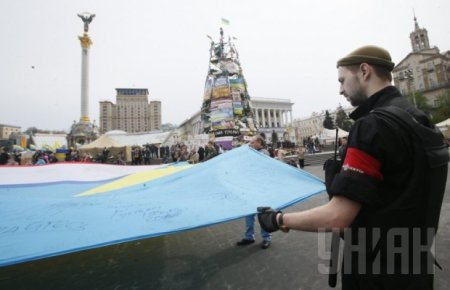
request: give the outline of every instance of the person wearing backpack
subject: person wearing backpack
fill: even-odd
[[[434,265],[439,265],[432,254],[432,245],[438,226],[439,218],[446,182],[449,157],[442,140],[442,136],[425,113],[419,110],[402,96],[398,89],[391,85],[394,64],[388,51],[378,46],[364,46],[355,50],[337,62],[340,93],[356,108],[350,116],[355,122],[349,134],[347,147],[343,155],[343,165],[327,188],[330,199],[328,203],[305,211],[286,214],[268,207],[260,207],[258,217],[261,226],[270,233],[279,229],[287,233],[289,229],[314,232],[324,230],[339,234],[345,240],[342,270],[342,289],[433,289]]]

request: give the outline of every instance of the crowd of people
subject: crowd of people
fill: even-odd
[[[186,161],[192,164],[206,161],[226,151],[221,144],[218,144],[213,141],[210,141],[203,146],[190,146],[183,142],[176,143],[170,146],[157,146],[153,145],[135,146],[131,148],[131,160],[126,158],[125,151],[121,151],[112,153],[109,148],[104,148],[96,154],[85,152],[71,148],[66,151],[65,156],[57,158],[54,152],[42,150],[28,151],[25,157],[23,152],[15,151],[8,151],[2,147],[0,154],[0,165],[43,165],[60,161],[71,162],[88,162],[103,163],[123,165],[148,165],[158,163],[168,163]],[[305,154],[312,154],[317,152],[316,145],[307,145],[316,143],[313,138],[304,138],[304,145],[297,146],[291,142],[287,143],[267,144],[264,146],[267,151],[269,156],[289,164],[303,169]],[[298,155],[298,160],[294,157]],[[261,135],[265,138],[264,134]]]
[[[59,161],[58,160],[53,152],[45,151],[38,150],[33,152],[25,152],[13,151],[9,152],[4,148],[0,148],[0,165],[16,166],[21,165],[43,165],[51,163],[55,163]]]

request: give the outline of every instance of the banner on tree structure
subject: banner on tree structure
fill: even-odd
[[[210,99],[211,97],[214,81],[214,79],[210,77],[209,76],[205,83],[204,97],[203,100],[206,101]]]
[[[223,98],[219,99],[216,99],[211,101],[211,103],[210,108],[211,112],[216,110],[225,109],[231,109],[233,106],[233,102],[231,98]]]
[[[229,118],[227,119],[223,119],[220,121],[212,121],[212,129],[214,130],[231,129],[235,128],[235,123],[234,119]]]
[[[228,61],[220,61],[219,64],[220,71],[221,71],[226,74],[236,74],[240,72],[239,66],[234,62],[230,60],[226,60]]]
[[[233,108],[234,114],[238,115],[242,115],[243,114],[243,110],[242,103],[240,102],[233,102]]]
[[[240,77],[235,77],[237,78],[230,78],[229,83],[230,81],[230,87],[232,91],[240,92],[244,92],[246,91],[245,86],[245,82],[244,78]]]
[[[215,137],[219,137],[234,136],[239,136],[240,134],[240,130],[238,129],[224,129],[220,130],[216,130],[211,133],[214,133]]]
[[[230,92],[229,81],[227,76],[223,76],[216,78],[214,82],[214,86],[212,94],[212,98],[219,98],[226,97],[230,97]]]
[[[212,129],[214,130],[227,129],[234,128],[235,124],[234,120],[233,107],[233,103],[231,98],[222,98],[220,99],[216,99],[211,101],[210,108],[210,120],[212,125]]]
[[[243,114],[243,108],[241,98],[241,93],[239,92],[235,92],[235,90],[232,94],[233,104],[234,114],[239,116]]]

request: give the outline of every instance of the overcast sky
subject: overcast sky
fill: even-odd
[[[226,35],[237,37],[236,45],[251,97],[290,99],[293,103],[293,118],[307,117],[314,111],[336,108],[339,104],[350,106],[338,92],[336,60],[359,46],[373,44],[388,48],[396,64],[411,51],[409,35],[414,29],[413,8],[420,26],[428,30],[431,45],[445,51],[450,49],[450,0],[380,0],[374,1],[352,0],[329,1],[203,0],[194,1],[184,0],[130,0],[126,1],[110,0],[1,0],[0,7],[2,12],[0,30],[3,42],[0,46],[1,64],[1,104],[0,123],[21,126],[23,130],[32,126],[44,129],[68,131],[73,121],[80,119],[81,69],[81,49],[78,38],[83,32],[83,24],[77,14],[85,11],[97,14],[89,28],[93,44],[90,50],[90,117],[98,122],[100,100],[109,100],[115,103],[115,88],[149,88],[149,98],[162,101],[162,122],[179,124],[200,109],[209,56],[209,34],[218,41],[221,18],[229,19],[230,25],[224,27]]]

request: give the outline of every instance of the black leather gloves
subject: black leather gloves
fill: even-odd
[[[258,220],[260,224],[260,225],[264,230],[268,232],[272,232],[276,231],[280,229],[277,221],[276,217],[278,213],[281,213],[281,211],[276,211],[273,209],[269,207],[259,207],[257,208],[258,214]]]

